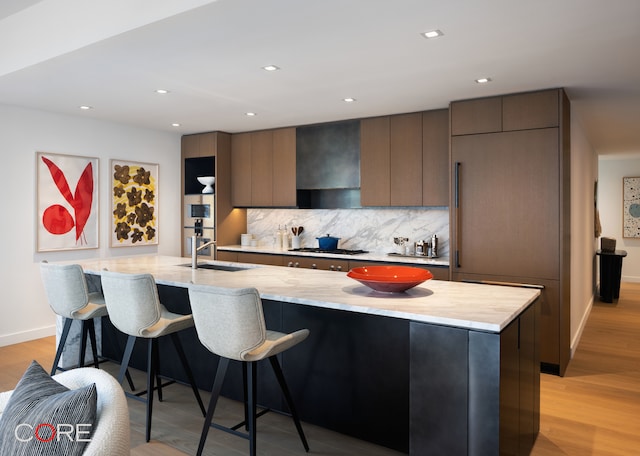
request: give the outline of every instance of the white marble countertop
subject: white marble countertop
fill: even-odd
[[[256,287],[264,299],[369,314],[378,315],[490,332],[499,332],[504,328],[539,296],[540,292],[536,289],[430,280],[403,293],[396,294],[378,293],[351,279],[343,272],[317,270],[213,261],[201,261],[207,263],[242,267],[248,269],[232,272],[203,269],[190,269],[190,258],[146,255],[74,261],[82,266],[87,273],[99,274],[104,269],[127,273],[152,273],[159,284],[184,287],[191,283],[238,288],[245,287]]]
[[[352,255],[346,254],[321,253],[317,252],[305,252],[276,249],[271,247],[253,246],[229,245],[225,246],[218,246],[217,250],[222,251],[245,252],[267,254],[288,255],[331,258],[336,258],[354,260],[385,262],[410,263],[414,264],[449,267],[449,257],[443,257],[432,258],[424,257],[391,255],[383,253],[372,252]]]
[[[363,313],[492,332],[499,332],[534,301],[541,293],[535,289],[430,280],[403,293],[379,293],[346,276],[344,272],[328,271],[213,261],[200,261],[204,263],[239,266],[247,269],[232,272],[204,269],[190,269],[191,258],[150,255],[76,261],[89,273],[99,274],[104,269],[128,273],[150,272],[159,284],[183,287],[190,283],[238,288],[256,287],[264,299]]]

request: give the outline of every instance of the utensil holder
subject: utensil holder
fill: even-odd
[[[294,235],[296,236],[292,236],[292,249],[299,249],[301,246],[301,240],[299,235]]]

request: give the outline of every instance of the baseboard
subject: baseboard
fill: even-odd
[[[54,325],[22,332],[4,335],[0,335],[0,347],[5,346],[11,345],[24,342],[42,338],[52,336],[56,334],[56,328],[55,323]]]
[[[634,276],[622,276],[621,278],[621,282],[627,282],[640,283],[640,277]]]
[[[578,346],[583,332],[588,320],[591,311],[593,307],[594,301],[594,296],[592,296],[590,300],[579,324],[578,329],[570,344],[570,358],[572,359]]]

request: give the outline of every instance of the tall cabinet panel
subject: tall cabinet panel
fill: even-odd
[[[366,206],[390,206],[390,181],[391,177],[389,172],[391,159],[389,151],[389,116],[370,118],[361,120],[360,131],[360,157],[361,205]]]
[[[284,128],[280,129],[234,134],[232,138],[232,156],[233,190],[232,203],[238,207],[292,207],[296,205],[296,147],[295,128]]]
[[[296,196],[296,131],[295,127],[278,129],[273,131],[273,205],[280,207],[293,207],[297,205]]]
[[[412,113],[410,114],[395,115],[390,117],[390,170],[391,174],[390,191],[390,206],[422,206],[422,113]]]
[[[449,206],[449,109],[442,109],[423,112],[422,141],[422,205],[427,206]]]
[[[540,320],[541,332],[540,360],[544,371],[563,375],[570,357],[570,225],[569,164],[569,101],[561,89],[542,91],[451,103],[451,178],[450,243],[452,279],[522,283],[543,285]]]
[[[458,254],[456,272],[463,273],[480,271],[484,274],[501,275],[512,275],[515,270],[520,271],[518,275],[551,279],[557,278],[559,271],[559,241],[557,232],[559,211],[559,164],[557,159],[558,129],[541,129],[492,134],[460,136],[452,137],[452,160],[457,172],[457,208],[458,212],[456,237]]]

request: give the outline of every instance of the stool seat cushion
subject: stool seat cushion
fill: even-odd
[[[77,310],[72,313],[72,318],[80,320],[87,320],[93,318],[103,317],[108,315],[108,311],[105,303],[104,296],[100,293],[96,292],[92,292],[88,294],[89,300],[87,304],[84,308]]]
[[[155,338],[159,337],[189,328],[194,326],[193,318],[191,314],[185,315],[178,314],[168,311],[164,305],[160,304],[161,316],[157,323],[147,328],[142,329],[139,335],[146,338]]]

